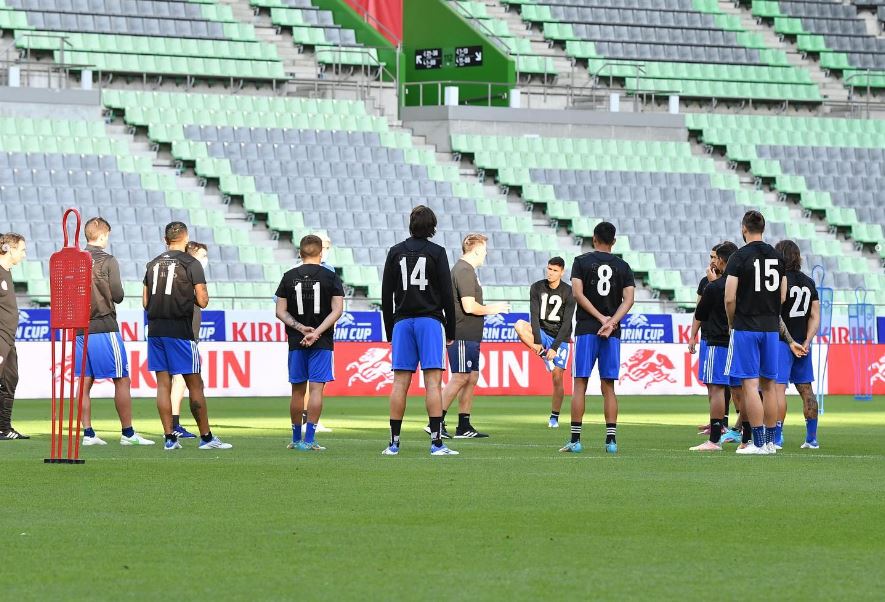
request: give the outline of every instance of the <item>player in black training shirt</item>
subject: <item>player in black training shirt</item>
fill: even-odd
[[[702,347],[704,355],[699,362],[702,372],[702,381],[706,384],[710,406],[709,441],[689,449],[693,451],[721,451],[721,437],[726,403],[725,392],[732,387],[740,388],[741,382],[724,374],[730,337],[724,302],[725,280],[717,277],[705,287],[696,308],[689,346],[690,354],[696,352],[698,327],[702,322],[706,338],[706,345]],[[713,265],[720,274],[724,269],[729,259],[738,249],[734,243],[727,241],[715,246],[715,260]]]
[[[806,421],[806,439],[801,449],[818,449],[817,432],[818,405],[812,389],[814,375],[810,347],[820,325],[820,303],[816,285],[812,279],[801,271],[802,260],[799,246],[791,240],[783,240],[774,247],[785,259],[787,290],[786,301],[783,305],[781,316],[788,332],[801,346],[804,354],[796,355],[784,341],[779,342],[777,386],[778,396],[778,420],[775,433],[775,445],[779,450],[783,445],[782,429],[787,410],[786,397],[787,383],[793,383],[803,401],[804,416]]]
[[[284,274],[277,290],[276,317],[285,324],[289,347],[288,363],[291,388],[290,413],[292,424],[292,441],[288,448],[304,451],[321,451],[325,449],[316,442],[315,435],[323,405],[323,395],[325,384],[334,380],[333,366],[334,326],[343,313],[344,303],[344,291],[342,282],[335,272],[321,265],[323,242],[317,235],[307,235],[301,239],[298,251],[303,263]],[[309,400],[306,430],[302,441],[302,420],[304,400],[309,381]]]
[[[200,449],[228,449],[232,446],[213,436],[210,430],[202,379],[200,374],[201,362],[194,337],[193,324],[194,305],[205,308],[209,300],[203,267],[197,259],[185,252],[189,239],[187,226],[181,222],[171,222],[165,228],[166,251],[148,263],[143,284],[143,305],[147,312],[148,324],[148,368],[157,374],[157,405],[165,435],[165,449],[169,451],[182,448],[173,429],[171,398],[172,375],[183,374],[189,393],[191,411],[197,423],[201,437]]]
[[[412,209],[409,226],[411,237],[391,248],[385,263],[382,280],[382,311],[386,335],[391,344],[392,364],[394,380],[390,396],[390,419],[391,439],[383,455],[397,455],[400,447],[400,433],[406,405],[406,398],[414,372],[420,365],[423,372],[426,391],[426,405],[429,418],[432,456],[458,454],[443,444],[441,437],[442,415],[441,386],[442,372],[445,368],[445,347],[455,339],[455,311],[451,275],[445,249],[428,240],[436,233],[437,219],[431,208],[420,205]]]
[[[773,443],[768,445],[773,438],[777,408],[775,380],[777,376],[779,328],[781,306],[787,293],[783,259],[772,246],[762,241],[766,221],[760,212],[752,210],[744,215],[741,226],[743,238],[747,244],[732,255],[726,267],[725,302],[729,325],[732,330],[725,373],[742,381],[743,397],[742,418],[749,422],[752,429],[753,444],[736,450],[741,454],[765,454],[774,453]],[[760,399],[760,385],[763,395]]]
[[[8,440],[29,439],[30,437],[22,434],[12,427],[11,420],[16,390],[19,378],[17,351],[15,345],[15,338],[19,320],[19,316],[14,284],[11,274],[11,268],[21,263],[26,257],[26,242],[22,235],[10,232],[0,235],[0,441]]]
[[[116,316],[116,304],[123,302],[124,293],[119,266],[116,258],[106,252],[111,230],[110,224],[102,217],[94,217],[86,222],[84,229],[87,243],[86,249],[92,256],[92,277],[89,334],[85,367],[83,371],[83,352],[84,336],[80,332],[76,338],[75,375],[79,377],[83,373],[83,446],[107,445],[94,431],[91,420],[91,389],[95,379],[108,379],[114,382],[114,400],[121,426],[120,444],[124,446],[153,445],[154,441],[146,439],[135,431],[132,424],[132,410],[128,359]]]
[[[616,232],[615,225],[602,221],[595,227],[592,241],[595,251],[576,257],[571,272],[572,287],[577,306],[575,335],[574,389],[571,407],[571,440],[559,451],[577,453],[583,450],[580,440],[587,385],[594,365],[598,359],[606,425],[606,452],[617,453],[616,432],[618,405],[614,383],[619,379],[620,357],[620,322],[633,305],[635,289],[634,273],[624,260],[611,254]]]
[[[564,258],[554,257],[548,261],[546,268],[546,278],[535,282],[530,289],[530,323],[523,320],[516,321],[514,328],[521,341],[544,360],[545,365],[552,375],[553,392],[551,413],[548,422],[548,428],[558,428],[558,422],[564,395],[564,372],[568,364],[569,348],[575,309],[575,302],[570,285],[562,281],[565,265]]]
[[[704,384],[704,375],[706,370],[705,361],[707,355],[707,334],[701,322],[695,318],[693,321],[691,335],[689,342],[690,348],[698,345],[698,332],[700,331],[699,357],[697,379]],[[722,268],[718,267],[717,251],[720,245],[716,244],[710,251],[709,262],[706,268],[704,277],[700,280],[697,290],[697,297],[696,304],[700,302],[704,289],[712,282],[722,277]],[[731,387],[725,387],[725,410],[722,422],[723,430],[723,437],[722,442],[735,442],[740,441],[740,432],[736,430],[728,431],[729,421],[729,407],[733,393],[739,389],[733,391]],[[709,435],[710,423],[699,426],[699,434]],[[735,396],[735,406],[739,413],[739,396]]]

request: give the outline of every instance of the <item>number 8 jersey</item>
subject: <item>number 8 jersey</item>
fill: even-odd
[[[785,270],[783,258],[772,246],[762,241],[754,241],[747,244],[734,253],[729,260],[724,275],[738,277],[735,314],[732,326],[735,331],[774,332],[779,331],[779,318],[781,310],[781,283]]]
[[[613,316],[622,302],[624,289],[635,286],[634,275],[629,265],[621,258],[603,251],[593,251],[577,257],[574,261],[571,273],[572,280],[581,280],[583,284],[583,293],[597,311],[606,316]],[[575,335],[597,334],[602,324],[577,304]],[[620,338],[620,325],[612,333],[612,337]]]
[[[145,277],[143,283],[148,292],[147,314],[149,322],[149,336],[154,337],[165,337],[189,340],[194,340],[193,319],[195,300],[195,285],[206,284],[205,274],[201,264],[197,259],[182,251],[167,251],[148,263]]]

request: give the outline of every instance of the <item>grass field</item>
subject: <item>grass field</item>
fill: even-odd
[[[693,427],[704,420],[704,399],[622,398],[618,457],[604,454],[599,400],[594,396],[584,432],[585,454],[570,456],[556,453],[569,431],[545,428],[547,401],[539,398],[478,398],[474,424],[493,435],[490,440],[452,441],[460,457],[429,457],[420,400],[411,400],[400,457],[381,457],[388,436],[385,398],[329,399],[324,420],[335,431],[320,439],[329,451],[312,454],[285,450],[289,435],[286,400],[209,400],[214,432],[235,445],[232,451],[199,451],[191,440],[179,453],[164,453],[161,448],[120,448],[118,425],[110,402],[97,401],[95,426],[111,445],[83,449],[84,466],[49,466],[41,463],[48,450],[48,403],[18,401],[14,423],[33,440],[0,443],[4,489],[0,518],[2,599],[150,599],[207,596],[222,600],[563,599],[880,599],[885,585],[885,409],[882,397],[866,404],[843,398],[829,398],[819,431],[822,449],[799,452],[805,429],[797,399],[787,422],[785,451],[774,457],[737,457],[730,451],[713,456],[688,453],[687,448],[702,440]],[[144,435],[157,435],[160,426],[151,401],[136,401],[136,426]]]

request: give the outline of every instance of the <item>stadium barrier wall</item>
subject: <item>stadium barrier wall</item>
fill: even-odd
[[[283,396],[290,394],[287,379],[287,344],[279,342],[206,342],[199,345],[203,366],[203,375],[208,396],[252,397]],[[697,380],[697,355],[690,355],[684,343],[643,344],[625,343],[622,347],[622,366],[618,392],[627,395],[704,395],[705,389]],[[519,343],[484,343],[482,347],[478,395],[549,395],[551,390],[550,378],[542,361]],[[329,396],[388,396],[392,380],[389,343],[345,343],[336,344],[334,363],[335,381],[327,386]],[[50,344],[45,342],[20,342],[18,346],[22,378],[16,396],[22,399],[48,398],[51,393]],[[826,380],[822,385],[827,394],[851,394],[855,393],[856,347],[844,344],[829,345],[829,363]],[[147,344],[141,340],[127,344],[133,398],[154,397],[156,384],[154,376],[147,368]],[[885,344],[867,346],[868,373],[874,394],[885,394]],[[113,387],[110,381],[96,381],[93,397],[113,397]],[[594,375],[590,384],[591,394],[598,395],[598,378]],[[410,393],[422,394],[422,383],[416,378]],[[566,379],[566,392],[571,393],[571,380]]]

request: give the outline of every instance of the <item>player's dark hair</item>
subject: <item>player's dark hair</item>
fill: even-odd
[[[762,234],[765,229],[765,218],[758,210],[750,210],[745,213],[742,220],[742,225],[749,233],[758,234]]]
[[[90,219],[85,223],[84,231],[87,242],[94,241],[103,233],[110,233],[111,227],[108,221],[101,217],[97,216]]]
[[[188,233],[188,228],[183,222],[175,221],[166,225],[164,234],[167,244],[179,241]]]
[[[323,241],[319,236],[310,234],[303,237],[299,244],[299,253],[302,258],[314,258],[322,255],[322,251]]]
[[[737,245],[730,241],[726,241],[719,244],[714,247],[717,257],[723,261],[727,263],[730,258],[738,249]]]
[[[431,238],[435,235],[437,226],[437,218],[434,212],[429,207],[422,205],[417,205],[411,211],[409,223],[409,231],[412,237],[427,239]]]
[[[615,226],[609,222],[601,222],[595,226],[593,233],[594,238],[601,243],[609,246],[614,244],[616,232]]]
[[[548,261],[548,265],[552,265],[565,269],[565,262],[563,258],[558,256],[554,256]]]
[[[20,234],[12,232],[9,232],[4,234],[0,234],[0,254],[6,254],[14,246],[25,240],[24,236]]]
[[[208,246],[203,243],[193,241],[189,241],[185,249],[187,253],[193,256],[200,250],[205,250],[208,254]]]
[[[800,249],[794,241],[788,239],[778,242],[775,246],[775,250],[783,256],[785,261],[785,271],[797,271],[801,270],[802,261]]]

